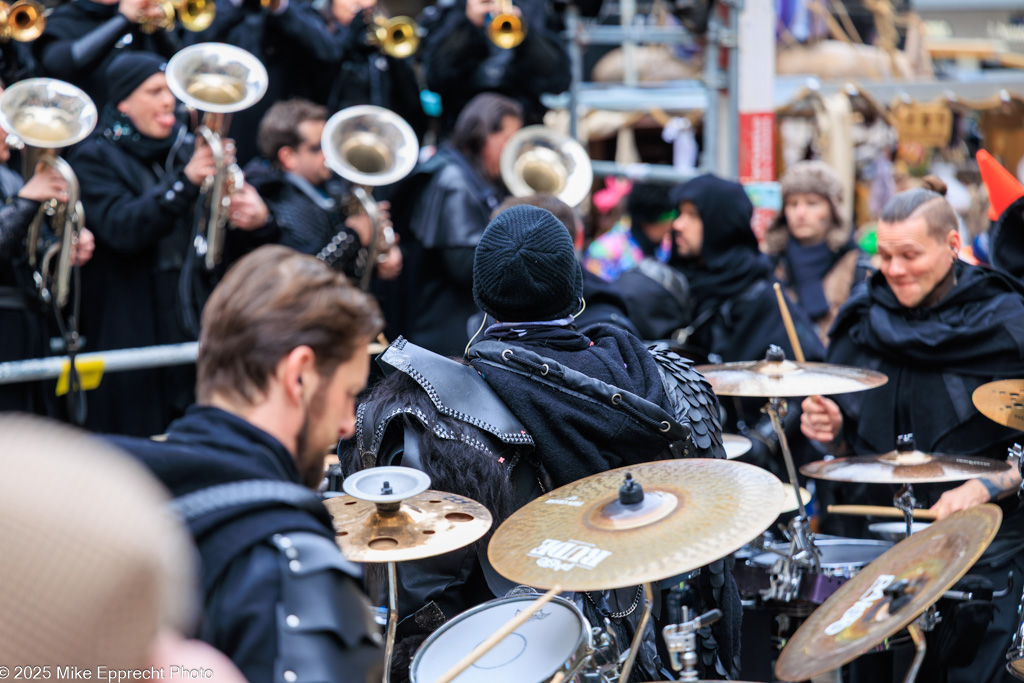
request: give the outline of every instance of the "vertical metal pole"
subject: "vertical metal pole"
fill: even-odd
[[[567,48],[569,56],[571,80],[569,90],[569,135],[575,139],[579,139],[578,123],[579,111],[579,97],[580,85],[583,79],[583,62],[581,41],[581,23],[578,8],[573,4],[569,4],[566,13],[566,26],[569,37]]]
[[[720,80],[720,75],[718,63],[719,57],[719,48],[718,44],[720,28],[720,21],[713,13],[709,20],[706,38],[704,74],[704,80],[707,98],[703,124],[703,152],[701,161],[702,171],[716,173],[720,172],[718,165],[718,147],[719,109],[718,92]]]
[[[385,667],[383,677],[383,683],[390,683],[390,673],[396,636],[398,616],[397,609],[397,579],[396,564],[392,562],[386,562],[388,587],[388,611],[385,656]]]
[[[644,633],[651,616],[654,599],[653,586],[649,583],[644,583],[643,587],[645,595],[644,604],[644,610],[639,624],[632,640],[628,657],[622,668],[619,678],[619,683],[628,683],[629,677],[638,654],[639,648],[642,641]]]
[[[624,83],[628,86],[635,86],[638,80],[636,62],[636,42],[627,36],[622,42],[624,77]],[[636,7],[636,0],[620,0],[620,24],[624,31],[631,29],[635,23]]]
[[[743,5],[743,0],[732,0],[729,11],[728,72],[728,81],[725,95],[728,110],[727,127],[725,133],[726,147],[725,152],[726,156],[723,174],[730,178],[734,178],[738,175],[739,155],[739,48],[738,40],[739,18]]]
[[[912,639],[916,649],[915,655],[910,668],[903,683],[914,683],[915,680],[926,654],[926,640],[923,632],[917,620],[908,625],[907,629]]]

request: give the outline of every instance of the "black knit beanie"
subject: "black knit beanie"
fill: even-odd
[[[123,51],[120,55],[115,58],[107,68],[105,73],[107,81],[108,101],[115,106],[127,97],[147,79],[156,73],[165,71],[166,61],[162,58],[152,53],[136,51]]]
[[[507,209],[494,218],[487,227],[476,249],[473,271],[473,292],[476,303],[485,312],[501,322],[543,321],[564,318],[579,310],[582,293],[582,271],[576,259],[572,241],[565,226],[549,211],[528,205],[521,205]]]

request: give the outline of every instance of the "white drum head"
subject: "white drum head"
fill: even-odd
[[[582,617],[572,604],[560,598],[555,598],[455,679],[455,683],[538,683],[549,678],[574,656],[587,633]],[[539,596],[518,596],[488,602],[462,614],[446,624],[427,639],[414,658],[411,669],[411,680],[415,683],[433,683],[473,649],[519,613]]]

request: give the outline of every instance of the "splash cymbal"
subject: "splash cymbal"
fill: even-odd
[[[799,628],[782,651],[775,668],[776,677],[784,681],[804,681],[847,664],[907,626],[937,600],[977,561],[994,537],[1003,516],[998,506],[986,504],[960,511],[899,543],[862,569],[827,599]],[[906,580],[902,596],[888,592],[901,585]]]
[[[982,414],[999,424],[1018,430],[1024,430],[1024,379],[1011,379],[991,382],[978,387],[972,394],[972,398],[974,405]]]
[[[783,514],[796,511],[798,507],[795,490],[792,484],[783,483],[784,497],[782,507],[780,514]],[[804,487],[799,488],[801,499],[805,506],[811,499],[811,493]]]
[[[334,521],[336,532],[336,541],[347,559],[357,562],[394,562],[412,560],[435,556],[466,546],[482,537],[492,525],[492,517],[486,507],[468,498],[449,493],[428,490],[403,500],[397,510],[389,513],[380,511],[375,503],[345,495],[323,501]]]
[[[889,380],[884,374],[858,368],[822,363],[766,360],[695,366],[697,370],[710,382],[715,393],[722,396],[759,397],[796,397],[816,395],[829,395],[863,391],[883,385]]]
[[[740,457],[750,451],[753,445],[749,438],[739,435],[722,433],[722,437],[727,459],[735,459]]]
[[[836,481],[888,484],[912,484],[961,481],[1004,471],[1011,467],[1007,462],[972,456],[930,454],[914,450],[906,452],[894,451],[885,454],[848,457],[810,463],[800,468],[800,472],[808,477]]]
[[[552,491],[524,506],[500,526],[489,543],[488,556],[493,567],[505,577],[528,586],[548,589],[557,584],[565,590],[600,590],[634,585],[665,578],[696,569],[729,554],[757,536],[777,519],[782,502],[781,483],[774,475],[758,467],[734,461],[714,459],[689,459],[646,463],[597,474]],[[644,490],[640,503],[623,504],[619,493],[628,472]]]

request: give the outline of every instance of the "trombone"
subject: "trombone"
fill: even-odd
[[[216,174],[205,179],[201,187],[200,206],[195,244],[197,252],[203,259],[207,270],[212,272],[221,260],[230,194],[242,189],[244,177],[240,168],[231,158],[230,151],[222,139],[229,127],[232,113],[248,109],[262,98],[268,88],[268,74],[262,63],[252,54],[238,47],[220,43],[200,43],[181,50],[169,60],[166,70],[167,83],[173,94],[191,110],[205,112],[196,134],[202,136],[213,152]]]
[[[371,105],[358,105],[338,111],[326,122],[321,139],[326,165],[352,184],[351,193],[371,220],[372,231],[366,263],[359,284],[364,291],[368,289],[374,266],[380,256],[394,244],[394,233],[390,226],[382,226],[376,201],[369,195],[372,187],[392,184],[408,175],[416,165],[419,154],[419,142],[411,126],[402,118],[388,109]],[[317,256],[328,262],[331,249]]]
[[[420,31],[417,25],[409,16],[398,16],[388,19],[381,12],[376,12],[371,17],[367,30],[369,44],[379,49],[385,54],[393,58],[406,59],[415,53],[418,48],[420,40],[419,36]]]
[[[56,154],[56,150],[73,145],[89,135],[97,123],[97,110],[91,99],[80,89],[65,82],[49,78],[31,78],[12,84],[0,97],[0,125],[9,132],[7,142],[10,146],[24,150],[24,177],[30,178],[37,163],[41,162],[53,168],[62,176],[68,187],[68,200],[63,202],[53,199],[43,204],[29,226],[27,238],[28,262],[35,272],[36,285],[43,300],[53,302],[59,307],[65,306],[69,298],[72,248],[85,224],[78,180],[68,163]],[[58,240],[39,254],[42,224],[47,215]]]
[[[575,207],[581,203],[592,189],[593,179],[592,165],[586,151],[578,141],[571,137],[541,125],[523,127],[510,137],[503,149],[500,159],[501,178],[511,193],[516,196],[526,196],[538,193],[552,194],[570,206]]]
[[[180,21],[182,27],[191,32],[198,32],[207,29],[212,23],[216,14],[216,7],[213,0],[162,0],[156,3],[162,11],[162,16],[156,19],[148,17],[144,18],[139,24],[140,30],[145,33],[151,34],[161,29],[169,32],[174,28],[176,21]]]
[[[19,42],[30,42],[38,38],[44,31],[46,24],[45,7],[35,0],[18,0],[12,4],[0,1],[0,42],[7,42],[11,40]]]
[[[502,49],[513,49],[522,43],[525,37],[526,30],[520,17],[513,13],[513,5],[511,0],[498,0],[499,13],[492,18],[487,26],[487,33],[490,40],[498,47]]]

